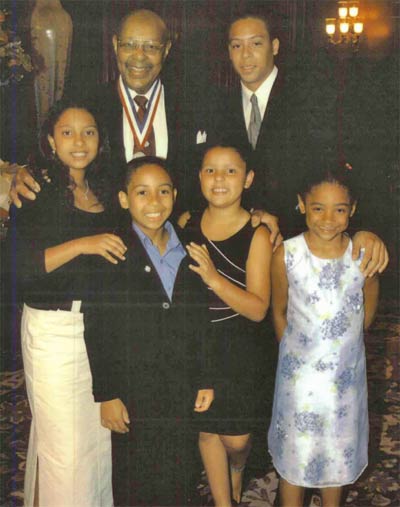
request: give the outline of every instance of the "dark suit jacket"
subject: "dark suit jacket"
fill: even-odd
[[[83,310],[85,317],[85,336],[93,378],[93,390],[96,401],[101,401],[119,398],[128,406],[133,408],[132,417],[143,418],[188,416],[192,411],[197,389],[210,387],[213,383],[214,370],[212,354],[207,354],[213,343],[208,316],[207,299],[207,290],[200,277],[188,269],[188,256],[182,260],[175,282],[172,301],[167,297],[158,274],[135,232],[128,225],[128,230],[120,234],[128,247],[126,261],[114,266],[110,264],[102,271],[94,282],[92,297],[88,298]]]
[[[172,300],[167,297],[158,274],[135,232],[129,226],[122,236],[128,248],[126,261],[99,273],[92,296],[83,307],[85,323],[85,336],[93,380],[93,390],[96,401],[120,398],[127,407],[130,417],[130,432],[125,434],[113,433],[113,488],[115,505],[188,505],[187,499],[192,495],[200,468],[197,462],[196,435],[193,407],[197,390],[213,386],[213,369],[214,355],[207,353],[213,342],[208,322],[207,289],[199,277],[188,269],[188,257],[182,260],[176,278]]]
[[[244,195],[244,204],[248,207],[261,208],[278,215],[281,222],[281,227],[286,231],[293,226],[296,214],[295,207],[297,203],[296,198],[297,182],[312,160],[316,145],[310,141],[312,137],[308,128],[308,114],[304,113],[304,105],[300,101],[297,87],[289,83],[280,70],[271,91],[255,150],[249,145],[248,138],[243,112],[241,89],[240,85],[230,94],[226,96],[226,105],[222,114],[222,137],[225,142],[231,142],[249,146],[251,152],[250,165],[255,172],[255,177],[252,187]]]
[[[198,131],[207,132],[207,140],[215,139],[215,123],[212,112],[214,108],[211,101],[202,100],[199,92],[191,93],[189,88],[179,91],[175,83],[164,83],[166,117],[168,133],[168,150],[167,161],[175,179],[175,183],[179,191],[178,196],[178,203],[182,203],[182,207],[190,207],[194,185],[197,179],[201,148],[197,143],[197,135]],[[125,154],[123,142],[123,112],[117,88],[117,82],[113,82],[98,87],[91,99],[100,116],[108,132],[113,164],[112,173],[118,178],[124,174],[125,160]],[[196,192],[200,192],[197,185]]]

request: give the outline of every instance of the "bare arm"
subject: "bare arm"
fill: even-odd
[[[366,278],[363,290],[364,296],[364,329],[367,330],[373,321],[375,316],[378,304],[379,292],[379,279],[378,275],[375,275],[371,278]]]
[[[354,261],[360,257],[360,249],[364,247],[365,251],[360,267],[361,271],[365,277],[373,277],[377,272],[382,273],[385,269],[389,261],[389,257],[388,252],[384,243],[378,236],[371,232],[365,231],[360,231],[353,236],[353,246],[352,257]]]
[[[284,261],[284,248],[282,244],[274,254],[272,259],[271,270],[272,292],[272,306],[274,327],[278,340],[280,341],[284,333],[284,331],[287,326],[287,315],[288,293],[288,283],[286,271],[286,267]]]
[[[82,254],[93,255],[100,255],[113,264],[118,264],[117,258],[121,260],[125,260],[124,254],[126,251],[126,247],[122,241],[118,236],[111,234],[100,234],[76,239],[45,249],[45,271],[49,273],[69,262],[73,259]]]
[[[272,249],[269,232],[264,227],[260,227],[255,232],[250,246],[249,255],[246,264],[246,289],[242,289],[235,285],[218,273],[210,257],[205,245],[200,246],[193,243],[187,246],[190,256],[199,264],[189,266],[192,270],[199,274],[205,283],[228,305],[235,311],[247,318],[254,321],[260,321],[264,318],[269,307],[270,299],[270,265],[272,253]]]
[[[279,225],[279,221],[278,217],[267,212],[263,210],[255,210],[250,210],[252,216],[251,221],[254,228],[262,223],[267,226],[271,234],[270,236],[270,240],[273,246],[273,250],[274,252],[283,241],[283,238],[280,232]]]

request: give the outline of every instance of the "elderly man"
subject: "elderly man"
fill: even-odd
[[[206,139],[206,126],[200,122],[204,121],[205,115],[190,115],[198,120],[198,125],[188,124],[189,111],[187,111],[186,90],[164,84],[161,79],[161,71],[171,48],[170,36],[164,21],[154,12],[147,10],[136,10],[125,16],[120,23],[117,33],[113,37],[113,45],[120,75],[116,82],[99,88],[98,93],[93,97],[102,114],[109,133],[110,142],[113,153],[126,162],[141,154],[154,155],[168,159],[173,168],[184,160],[188,150]]]

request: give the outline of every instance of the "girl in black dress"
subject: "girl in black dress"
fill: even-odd
[[[264,226],[252,228],[250,213],[241,206],[242,192],[252,184],[254,173],[246,167],[245,154],[236,148],[228,146],[215,146],[205,153],[199,175],[202,192],[208,204],[201,216],[193,214],[187,226],[194,229],[195,239],[188,247],[189,255],[198,263],[190,268],[199,274],[210,290],[209,315],[219,342],[214,353],[220,365],[220,379],[215,385],[215,400],[209,411],[199,415],[201,431],[199,441],[200,450],[216,507],[231,506],[231,492],[234,501],[239,502],[241,497],[242,477],[250,447],[250,436],[255,419],[257,396],[257,379],[264,364],[260,363],[263,336],[258,324],[265,316],[270,302],[270,264],[272,249],[268,230]]]

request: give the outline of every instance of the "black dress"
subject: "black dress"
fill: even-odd
[[[209,411],[203,414],[197,414],[201,431],[228,435],[240,435],[253,432],[259,421],[266,428],[266,413],[265,402],[266,396],[272,396],[273,390],[270,394],[265,392],[265,372],[274,368],[269,368],[266,322],[256,323],[238,314],[222,301],[213,291],[209,289],[209,313],[214,335],[216,337],[214,349],[215,359],[219,366],[218,379],[215,384],[215,399]],[[224,241],[210,241],[202,234],[200,226],[201,214],[195,213],[186,227],[192,239],[199,244],[205,243],[218,272],[234,284],[243,289],[246,289],[246,264],[250,246],[255,230],[249,221],[234,235]],[[273,376],[274,370],[269,375]]]

